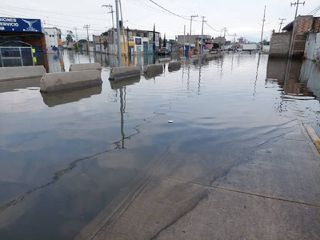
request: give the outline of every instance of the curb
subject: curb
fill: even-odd
[[[314,129],[314,128],[307,124],[303,123],[304,128],[306,129],[307,133],[311,139],[316,148],[319,153],[320,153],[320,139]]]

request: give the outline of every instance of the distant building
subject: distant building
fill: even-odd
[[[213,38],[213,44],[217,44],[221,46],[224,45],[226,45],[226,41],[227,42],[225,37],[220,36],[220,37]]]
[[[320,17],[314,17],[311,15],[307,15],[305,16],[298,16],[296,20],[290,23],[282,29],[284,31],[279,33],[273,32],[271,39],[270,48],[270,56],[275,57],[285,57],[289,56],[289,54],[293,57],[301,58],[305,55],[307,44],[310,34],[315,34],[315,35],[320,33]],[[290,54],[289,51],[290,51],[291,39],[293,39],[292,47],[292,51]]]
[[[0,17],[0,67],[15,66],[21,66],[44,65],[47,70],[48,68],[48,64],[46,54],[46,43],[45,36],[42,30],[41,20],[39,19],[14,18],[8,17]]]
[[[46,48],[48,53],[54,53],[58,51],[59,47],[61,47],[63,46],[61,36],[61,30],[55,27],[45,27],[44,26],[43,31],[45,35],[46,43]]]
[[[148,30],[144,30],[124,28],[120,33],[120,41],[122,53],[127,53],[131,55],[150,54],[154,54],[154,44],[157,51],[160,46],[160,32],[155,32]],[[107,33],[102,34],[107,37],[106,47],[109,54],[117,55],[117,29],[109,29]]]
[[[176,35],[176,40],[179,44],[184,45],[189,45],[189,44],[193,47],[194,47],[199,44],[200,41],[203,37],[204,41],[210,40],[211,42],[212,38],[210,35],[178,35],[177,37]]]

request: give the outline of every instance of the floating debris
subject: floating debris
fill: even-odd
[[[317,98],[313,96],[294,95],[283,95],[282,98],[285,99],[301,100],[314,100]]]

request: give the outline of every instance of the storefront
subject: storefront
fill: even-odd
[[[21,66],[43,65],[48,69],[47,58],[45,53],[46,45],[45,40],[45,36],[42,31],[41,20],[39,19],[28,19],[16,18],[0,17],[0,67]]]

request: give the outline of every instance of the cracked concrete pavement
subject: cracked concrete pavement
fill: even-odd
[[[118,203],[115,211],[111,214],[102,213],[83,230],[77,239],[104,240],[148,240],[155,239],[159,240],[182,239],[198,240],[225,239],[293,239],[297,240],[308,239],[320,239],[320,162],[319,155],[302,125],[297,123],[288,127],[282,127],[261,138],[240,142],[236,145],[226,146],[219,151],[215,148],[215,154],[210,156],[199,153],[187,155],[180,155],[173,143],[162,157],[146,174],[140,184],[125,200]]]

